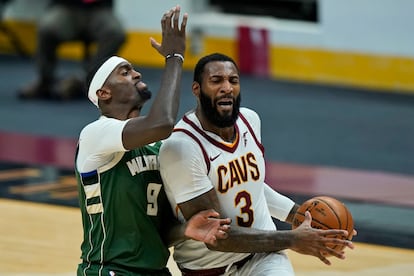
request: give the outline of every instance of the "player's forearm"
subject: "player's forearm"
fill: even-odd
[[[157,126],[157,121],[162,125],[171,125],[171,130],[174,125],[176,120],[179,108],[180,96],[180,88],[182,73],[182,59],[175,57],[171,57],[166,60],[166,66],[162,78],[159,90],[154,100],[154,102],[148,114],[148,117],[153,118]]]
[[[287,221],[290,214],[289,213],[295,205],[295,202],[293,201],[288,197],[280,193],[279,193],[269,186],[268,184],[264,183],[264,192],[266,200],[271,216],[281,221]]]
[[[165,233],[163,238],[165,243],[168,247],[172,246],[181,241],[188,239],[185,235],[185,232],[186,224],[179,224],[181,223],[177,224],[171,225],[169,230]]]
[[[217,246],[213,247],[209,246],[209,249],[217,251],[227,252],[250,253],[275,252],[289,248],[292,243],[293,235],[292,231],[268,231],[232,226],[227,239],[221,240],[218,241]]]

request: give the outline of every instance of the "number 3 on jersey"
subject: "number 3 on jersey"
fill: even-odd
[[[240,210],[243,216],[243,217],[238,216],[237,219],[237,224],[240,226],[245,227],[249,227],[253,224],[254,218],[254,212],[252,208],[251,209],[252,204],[251,200],[251,196],[248,192],[244,191],[240,191],[236,196],[235,201],[236,206],[237,206],[241,205]]]
[[[156,216],[158,212],[158,203],[157,199],[162,186],[161,184],[153,183],[149,183],[147,187],[147,203],[148,201],[147,208],[147,215],[152,216]]]

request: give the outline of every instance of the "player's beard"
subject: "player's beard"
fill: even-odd
[[[208,95],[204,93],[201,88],[200,98],[200,102],[202,110],[204,114],[209,121],[216,126],[221,128],[228,127],[234,125],[238,117],[239,113],[241,98],[240,94],[235,98],[233,100],[233,109],[231,114],[223,116],[217,111],[216,106],[216,101],[212,102],[214,101]]]
[[[147,88],[140,90],[138,88],[138,92],[141,98],[145,101],[151,99],[152,95],[152,92]]]

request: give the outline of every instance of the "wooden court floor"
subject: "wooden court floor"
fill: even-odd
[[[76,267],[80,256],[81,222],[80,213],[77,208],[7,199],[0,199],[0,275],[5,276],[75,275]],[[414,250],[387,247],[360,243],[356,243],[356,249],[348,251],[348,256],[346,260],[333,260],[333,266],[327,266],[312,257],[301,255],[288,251],[298,276],[315,275],[346,275],[383,276],[412,275],[414,268]],[[171,260],[169,264],[174,276],[179,274],[174,264]]]

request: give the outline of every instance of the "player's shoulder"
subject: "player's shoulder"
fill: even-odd
[[[96,120],[91,122],[84,126],[81,131],[80,134],[81,137],[88,136],[90,132],[91,133],[94,133],[101,123],[99,119]]]
[[[249,108],[245,107],[241,107],[240,110],[240,114],[242,114],[247,120],[247,121],[251,122],[251,121],[255,122],[256,121],[260,121],[260,117],[258,113],[255,111]]]
[[[106,116],[101,116],[100,118],[86,125],[81,131],[79,135],[79,143],[90,141],[88,142],[100,140],[104,137],[120,137],[120,133],[122,132],[124,127],[128,120],[125,121],[112,118],[104,117]]]
[[[186,134],[182,132],[173,132],[167,139],[163,140],[161,145],[159,151],[160,160],[165,159],[172,158],[176,160],[179,159],[190,159],[196,155],[199,152],[200,148],[199,144]]]
[[[171,134],[168,138],[162,141],[162,145],[163,147],[168,146],[183,146],[187,144],[191,143],[191,141],[190,137],[187,133],[183,132],[181,128],[175,128]]]
[[[180,120],[176,125],[173,131],[170,136],[166,139],[162,141],[161,150],[175,150],[184,151],[188,150],[189,151],[199,146],[198,142],[195,139],[196,135],[194,130],[186,123]]]
[[[82,132],[95,132],[99,130],[100,129],[109,127],[115,125],[125,125],[127,121],[120,120],[113,118],[109,118],[105,116],[101,116],[100,118],[86,125],[82,130]]]
[[[174,137],[177,139],[180,139],[175,137],[181,137],[182,136],[187,137],[189,132],[190,133],[194,133],[195,132],[195,128],[201,128],[201,124],[199,123],[194,111],[190,111],[185,114],[177,123],[174,128],[171,136],[169,137]]]

